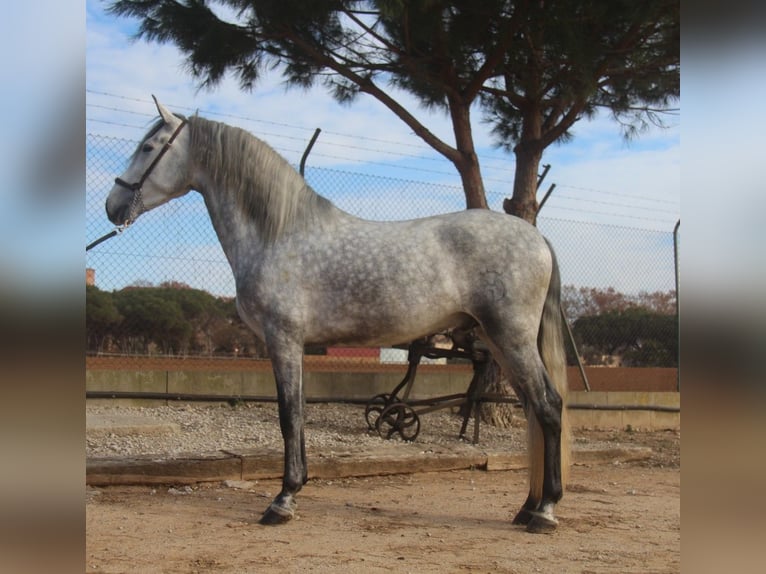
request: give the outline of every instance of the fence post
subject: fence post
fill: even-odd
[[[304,177],[305,165],[307,158],[321,131],[320,127],[316,129],[314,133],[305,150],[300,162],[300,167],[299,171],[302,177],[303,175]]]
[[[552,183],[541,201],[539,205],[538,212],[542,209],[551,194],[555,188],[557,184],[553,183]]]
[[[573,333],[566,317],[563,305],[560,303],[559,305],[561,316],[567,335],[572,346],[581,378],[587,392],[591,391],[589,383],[579,351],[577,347]]]

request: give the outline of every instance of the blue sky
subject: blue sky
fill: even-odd
[[[130,39],[137,22],[105,14],[103,1],[86,1],[86,133],[135,141],[141,138],[157,114],[150,95],[154,94],[171,110],[187,114],[195,113],[247,129],[267,142],[296,166],[316,127],[323,130],[309,158],[308,166],[411,181],[423,181],[455,188],[454,210],[464,207],[458,174],[452,165],[410,132],[409,128],[374,98],[362,96],[350,106],[340,106],[320,87],[305,91],[285,88],[278,73],[269,74],[251,93],[242,92],[235,80],[226,79],[212,91],[202,90],[185,70],[182,56],[174,47]],[[548,147],[542,162],[553,165],[539,196],[554,182],[557,187],[540,215],[544,219],[593,223],[670,233],[680,217],[680,115],[668,118],[668,129],[652,129],[629,143],[623,139],[618,125],[607,117],[576,123],[572,142]],[[626,256],[643,250],[630,240],[616,241],[594,232],[590,238],[556,237],[557,231],[542,230],[561,246],[562,269],[568,264],[574,282],[579,260],[593,259],[594,250],[607,251],[600,287],[610,285],[627,291],[669,289],[666,268],[660,279],[640,264],[625,263]],[[490,207],[500,211],[503,198],[512,195],[514,156],[495,147],[488,129],[476,111],[473,126]],[[412,112],[435,133],[451,144],[451,125],[444,115],[423,110],[407,95],[400,96]],[[111,228],[101,208],[109,185],[102,190],[88,190],[88,194],[99,194],[88,217],[88,242]],[[138,277],[156,282],[169,278],[170,270],[154,269],[137,259],[130,263]],[[372,205],[376,198],[359,196],[350,203],[369,209],[356,214],[381,213],[387,219],[386,212]],[[205,253],[203,260],[218,257],[216,245],[187,245],[187,249]],[[215,293],[230,292],[231,284],[217,282],[201,286]],[[145,216],[135,225],[151,235],[150,225],[163,226]],[[173,269],[174,278],[199,277],[198,271]],[[672,252],[665,235],[658,249]],[[632,271],[620,276],[619,267],[624,264]],[[388,205],[407,205],[405,201],[389,200]],[[593,285],[598,279],[584,277],[582,282]],[[422,208],[411,216],[424,216]],[[102,269],[99,276],[103,279],[109,272]],[[116,174],[105,174],[109,183]]]

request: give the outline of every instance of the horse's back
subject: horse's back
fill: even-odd
[[[521,288],[520,281],[529,281],[531,274],[549,274],[551,258],[547,244],[536,228],[518,218],[486,210],[471,210],[421,219],[398,222],[369,222],[358,220],[345,226],[340,226],[321,241],[313,241],[310,248],[311,256],[307,268],[315,286],[327,283],[335,293],[351,290],[363,297],[370,297],[369,303],[391,298],[414,297],[427,293],[452,299],[459,298],[461,291],[474,291],[488,274],[498,277],[511,288]]]
[[[483,209],[473,209],[432,218],[438,239],[449,253],[466,261],[477,259],[483,261],[494,261],[498,264],[513,265],[516,260],[528,262],[530,257],[540,256],[547,257],[549,253],[545,240],[536,228],[521,218]]]

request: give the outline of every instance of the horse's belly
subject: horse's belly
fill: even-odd
[[[307,342],[328,345],[340,345],[377,346],[403,343],[450,328],[467,325],[473,322],[472,318],[462,312],[444,308],[434,301],[427,305],[408,305],[406,299],[391,305],[348,305],[342,309],[336,309],[334,313],[324,315],[315,313],[310,323],[312,329],[306,333]]]

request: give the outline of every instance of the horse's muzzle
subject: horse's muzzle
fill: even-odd
[[[130,219],[133,203],[134,192],[122,189],[112,191],[107,199],[105,207],[108,219],[115,225],[123,225]]]
[[[114,210],[110,210],[109,206],[107,206],[106,210],[108,218],[112,223],[119,226],[124,224],[128,220],[130,209],[130,205],[123,205]]]

